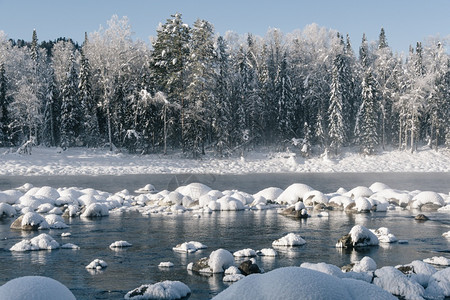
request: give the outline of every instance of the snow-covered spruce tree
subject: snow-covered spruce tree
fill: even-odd
[[[278,99],[278,108],[277,117],[278,133],[280,137],[287,139],[296,135],[294,130],[295,126],[295,99],[293,93],[293,89],[292,84],[289,73],[288,62],[288,54],[285,52],[283,55],[280,65],[278,74],[275,86],[276,88],[276,95]]]
[[[52,68],[49,69],[50,73],[47,86],[46,93],[45,105],[44,109],[43,132],[43,141],[45,145],[50,146],[55,146],[59,145],[59,141],[60,135],[59,136],[60,126],[60,117],[61,101],[57,87],[55,76]]]
[[[78,89],[79,91],[79,99],[81,106],[83,120],[81,138],[85,145],[89,147],[95,147],[99,145],[100,134],[97,113],[97,105],[91,82],[92,79],[89,61],[82,48],[81,53],[80,68]],[[85,39],[85,46],[88,41],[89,40]]]
[[[359,140],[361,152],[367,155],[373,154],[375,152],[375,148],[378,142],[377,125],[377,113],[376,102],[377,94],[376,83],[373,77],[370,67],[365,73],[362,82],[362,103],[358,114],[359,120],[358,119],[359,127]]]
[[[344,143],[345,137],[345,133],[344,131],[345,127],[343,117],[343,95],[342,88],[340,80],[340,75],[343,65],[343,59],[342,54],[337,54],[333,62],[332,74],[332,78],[330,92],[330,98],[328,112],[328,133],[330,145],[329,146],[331,151],[334,151],[334,155],[338,155],[340,149]]]
[[[9,103],[7,93],[7,82],[5,68],[4,63],[0,60],[0,146],[5,146],[8,144],[9,130],[8,131],[9,117],[8,109]]]
[[[152,80],[156,91],[164,92],[167,96],[169,102],[178,104],[182,108],[178,111],[173,111],[174,115],[170,117],[178,122],[172,127],[174,131],[170,134],[173,140],[172,145],[183,145],[183,139],[182,134],[184,130],[185,114],[185,90],[187,86],[186,77],[186,65],[189,58],[189,52],[190,30],[189,26],[182,21],[182,14],[176,13],[157,29],[157,36],[152,45],[153,49],[150,66],[152,76]]]
[[[198,158],[200,154],[205,154],[205,142],[211,143],[212,125],[212,104],[214,101],[214,90],[216,86],[214,73],[216,69],[214,42],[214,30],[212,25],[207,21],[198,19],[193,25],[191,30],[190,55],[187,65],[188,75],[187,79],[189,83],[186,90],[186,97],[183,134],[184,151],[192,153],[193,158]]]
[[[367,69],[370,65],[369,51],[368,42],[365,33],[363,33],[363,35],[361,45],[359,49],[359,59],[361,66],[365,69]]]
[[[229,56],[227,52],[227,45],[222,36],[218,36],[216,44],[217,66],[217,71],[214,76],[216,85],[214,93],[215,95],[214,99],[215,101],[213,119],[213,125],[215,141],[215,146],[216,152],[220,157],[228,154],[225,152],[231,148],[232,117],[231,112],[231,89],[232,85],[231,80],[230,65]]]
[[[75,67],[75,58],[73,53],[71,56],[66,79],[62,88],[61,118],[61,139],[60,143],[62,148],[64,149],[75,146],[77,144],[81,128],[80,119],[81,121],[81,108],[78,96],[78,86],[77,73]]]

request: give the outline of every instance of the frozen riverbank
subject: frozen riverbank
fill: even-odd
[[[281,152],[255,151],[246,153],[244,157],[238,157],[223,159],[206,156],[201,160],[195,160],[182,158],[178,155],[169,156],[157,155],[131,155],[122,153],[116,154],[103,149],[72,148],[65,151],[60,151],[55,148],[43,148],[37,147],[33,149],[32,155],[21,155],[9,152],[5,148],[0,155],[0,175],[113,175],[136,174],[179,174],[183,173],[200,174],[245,174],[254,173],[325,172],[329,173],[338,172],[450,172],[450,150],[442,149],[438,152],[424,147],[419,152],[413,153],[395,150],[383,152],[373,156],[365,156],[352,152],[344,152],[339,158],[333,159],[314,157],[306,159],[289,152]]]

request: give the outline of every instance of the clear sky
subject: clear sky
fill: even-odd
[[[223,0],[219,1],[211,0],[94,0],[0,0],[0,27],[10,38],[30,40],[34,27],[37,31],[39,41],[53,40],[59,37],[69,37],[78,42],[83,42],[84,32],[94,32],[116,13],[119,17],[127,16],[135,33],[134,37],[149,42],[149,36],[155,36],[158,24],[165,21],[171,14],[178,12],[182,13],[184,22],[192,25],[197,18],[208,20],[215,26],[216,32],[223,34],[229,30],[239,33],[252,33],[263,37],[269,27],[279,28],[285,33],[304,28],[308,24],[314,23],[349,34],[354,47],[359,45],[364,31],[369,40],[377,40],[381,26],[385,28],[389,45],[397,52],[407,52],[409,45],[423,40],[430,35],[450,38],[450,0],[378,0],[374,1],[354,0],[289,0]]]

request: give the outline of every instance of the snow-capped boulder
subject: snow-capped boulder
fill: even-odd
[[[176,191],[184,195],[184,196],[188,196],[195,200],[198,200],[202,195],[206,194],[212,190],[211,188],[201,183],[191,183],[185,186],[182,186],[176,189]]]
[[[36,197],[41,196],[52,200],[53,204],[54,202],[54,201],[60,197],[60,196],[59,192],[55,189],[49,186],[43,186],[33,195]]]
[[[414,209],[419,209],[425,211],[436,210],[441,207],[446,205],[444,200],[441,195],[435,192],[427,191],[423,191],[425,192],[421,192],[413,197],[411,207]]]
[[[216,201],[219,205],[219,210],[226,211],[233,211],[244,210],[245,208],[244,204],[239,200],[233,197],[226,195]],[[210,208],[213,210],[211,206],[207,206]]]
[[[224,249],[219,249],[214,251],[210,254],[209,258],[203,258],[195,262],[192,266],[192,270],[201,273],[222,273],[231,266],[234,266],[234,258],[231,252]]]
[[[18,199],[23,196],[23,193],[17,190],[8,190],[4,191],[0,191],[0,203],[15,204]]]
[[[107,263],[103,260],[99,259],[94,259],[94,260],[84,268],[88,269],[92,269],[99,270],[103,269],[107,267]]]
[[[447,258],[443,256],[435,256],[435,257],[424,259],[423,261],[430,264],[442,266],[450,266],[450,259]]]
[[[255,199],[258,197],[264,197],[266,200],[274,202],[283,192],[283,190],[279,188],[275,187],[268,187],[270,188],[266,188],[253,195]]]
[[[301,268],[305,268],[307,269],[314,270],[327,274],[340,278],[344,278],[344,274],[340,268],[334,265],[325,263],[324,262],[318,263],[311,263],[305,262],[300,265]]]
[[[418,283],[424,287],[426,287],[432,275],[436,273],[437,271],[433,266],[429,264],[419,260],[415,260],[409,264],[397,266],[395,267],[412,280]]]
[[[400,271],[393,267],[387,266],[389,267],[383,267],[375,271],[375,276],[373,282],[375,285],[380,287],[394,295],[406,299],[423,299],[425,292],[424,288],[421,285],[414,281],[409,280],[409,278]]]
[[[427,287],[425,291],[425,295],[426,299],[447,299],[447,297],[450,297],[450,266],[433,274],[428,282]]]
[[[148,184],[144,186],[145,187],[140,188],[135,191],[137,193],[154,193],[156,192],[156,188],[151,184]]]
[[[398,240],[395,235],[391,233],[389,229],[385,227],[381,227],[375,230],[371,230],[377,237],[380,243],[394,243],[398,241]]]
[[[163,268],[169,268],[174,267],[174,264],[171,262],[160,262],[158,266],[158,267]]]
[[[0,287],[0,299],[21,300],[27,299],[44,300],[59,300],[63,299],[68,300],[74,300],[76,299],[72,292],[64,285],[52,278],[40,276],[26,276],[24,277],[20,277],[9,281]]]
[[[187,285],[179,281],[164,281],[153,284],[143,285],[133,290],[128,292],[124,297],[124,299],[137,299],[141,300],[148,299],[153,299],[170,300],[181,299],[187,297],[191,294],[191,291]]]
[[[276,257],[278,255],[277,251],[271,248],[263,248],[263,249],[256,251],[257,255],[259,256]]]
[[[14,207],[7,203],[1,202],[0,203],[0,218],[7,217],[13,217],[16,213],[16,211]]]
[[[281,213],[282,215],[294,218],[305,219],[303,218],[308,218],[309,216],[306,209],[304,204],[302,203],[304,202],[298,202],[293,205],[282,210]]]
[[[285,267],[273,270],[264,274],[257,274],[243,278],[226,289],[213,298],[214,300],[231,299],[280,299],[281,294],[283,300],[292,300],[301,298],[314,299],[395,299],[395,297],[377,286],[359,280],[343,279],[313,270],[297,267]]]
[[[45,218],[40,215],[40,214],[33,212],[28,212],[23,215],[19,216],[11,225],[10,228],[12,229],[25,230],[32,230],[49,229],[50,227]]]
[[[185,242],[181,244],[179,244],[174,247],[173,246],[173,250],[177,252],[181,252],[192,253],[197,251],[201,249],[206,249],[207,247],[207,246],[199,242],[195,241],[191,241],[189,242]]]
[[[383,190],[390,189],[390,187],[383,183],[379,182],[374,182],[369,188],[373,193],[377,193]]]
[[[116,241],[111,244],[110,244],[109,248],[113,249],[118,248],[122,248],[131,247],[132,245],[132,244],[126,241],[120,240],[121,241]]]
[[[328,201],[328,197],[321,192],[316,190],[312,191],[310,191],[304,194],[303,197],[303,203],[307,206],[314,206],[318,204],[327,204],[329,200]]]
[[[306,242],[300,235],[293,233],[289,233],[283,237],[274,241],[273,240],[272,246],[300,246],[306,244]]]
[[[79,250],[80,248],[79,246],[72,243],[68,243],[61,245],[61,249],[66,249]]]
[[[374,271],[377,269],[377,265],[375,261],[371,258],[367,256],[364,256],[360,261],[356,261],[353,266],[352,269],[352,271],[360,273],[363,272],[367,272]]]
[[[46,213],[53,209],[54,207],[55,209],[55,206],[49,203],[45,203],[40,205],[39,206],[36,210],[37,213]]]
[[[355,209],[359,212],[370,212],[372,208],[372,204],[367,198],[363,197],[357,197],[355,200]]]
[[[58,215],[54,214],[50,214],[45,216],[45,219],[49,225],[50,228],[53,229],[64,229],[69,227],[64,221],[62,217]]]
[[[281,204],[293,204],[299,201],[303,200],[304,195],[309,192],[314,190],[313,188],[305,184],[297,183],[290,185],[287,189],[282,192],[276,200],[276,202],[277,202]]]
[[[109,211],[107,205],[100,203],[92,203],[88,205],[85,210],[81,215],[83,217],[100,217],[107,216],[109,215]]]
[[[357,186],[359,187],[356,187],[344,194],[344,196],[347,196],[353,199],[356,199],[360,197],[368,197],[372,196],[373,192],[370,188],[362,186]]]
[[[339,196],[335,196],[331,197],[328,203],[328,206],[342,210],[345,210],[350,204],[354,204],[355,201],[349,197],[340,195]]]
[[[446,238],[450,238],[450,231],[446,232],[441,235]]]
[[[257,255],[255,250],[248,248],[240,250],[239,250],[233,253],[233,256],[236,257],[256,257],[256,255]]]
[[[355,225],[348,234],[344,236],[339,239],[336,245],[337,248],[353,248],[369,246],[374,246],[379,245],[379,241],[376,235],[368,229],[363,226],[359,225]]]
[[[79,207],[75,205],[69,205],[65,210],[62,216],[67,218],[72,217],[74,217],[78,215],[79,213]]]
[[[223,278],[223,282],[236,282],[244,278],[246,276],[242,274],[231,274],[229,275],[225,275]]]
[[[11,251],[23,252],[26,251],[47,250],[51,250],[56,249],[60,247],[59,243],[54,240],[51,236],[45,233],[43,233],[29,240],[28,239],[22,240],[23,241],[17,243],[9,249]]]
[[[42,204],[44,203],[34,196],[24,194],[26,195],[21,196],[16,202],[16,204],[19,204],[25,207],[29,207],[30,209],[35,210]]]

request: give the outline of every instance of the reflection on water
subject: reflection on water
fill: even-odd
[[[191,299],[208,299],[230,285],[222,282],[223,275],[203,276],[186,271],[186,267],[189,263],[205,257],[218,248],[223,248],[232,252],[247,248],[258,250],[272,247],[272,242],[290,232],[300,234],[308,243],[299,247],[277,247],[278,257],[256,257],[257,263],[266,272],[283,266],[298,266],[304,262],[326,262],[340,267],[368,256],[372,257],[378,266],[406,264],[414,260],[443,255],[448,257],[450,241],[441,235],[450,230],[447,220],[449,214],[437,213],[428,213],[431,221],[418,223],[408,211],[394,211],[385,213],[349,214],[339,211],[331,211],[328,218],[318,217],[313,211],[310,219],[297,220],[279,215],[276,210],[263,211],[216,212],[196,218],[191,213],[177,214],[167,216],[155,215],[144,217],[134,212],[94,219],[75,218],[68,221],[70,228],[62,230],[52,230],[46,231],[61,244],[70,242],[78,245],[82,249],[75,251],[63,249],[48,251],[38,251],[19,253],[7,251],[11,246],[25,238],[29,239],[41,233],[13,231],[8,228],[13,220],[3,221],[0,225],[0,274],[0,284],[18,276],[33,275],[49,276],[60,281],[71,289],[78,299],[88,299],[94,296],[103,299],[120,299],[126,292],[144,284],[154,283],[165,280],[178,280],[187,284],[192,290]],[[408,240],[409,244],[382,244],[377,247],[354,250],[335,248],[336,241],[357,223],[372,229],[387,227],[399,239]],[[193,253],[179,253],[171,249],[178,244],[190,241],[199,241],[209,247]],[[105,260],[109,266],[103,270],[86,270],[85,266],[97,258]],[[110,249],[108,245],[118,240],[125,240],[132,243],[133,247]],[[170,268],[158,268],[159,263],[169,261],[175,265]],[[71,237],[61,238],[61,232],[71,232]],[[246,259],[238,257],[237,264]]]

